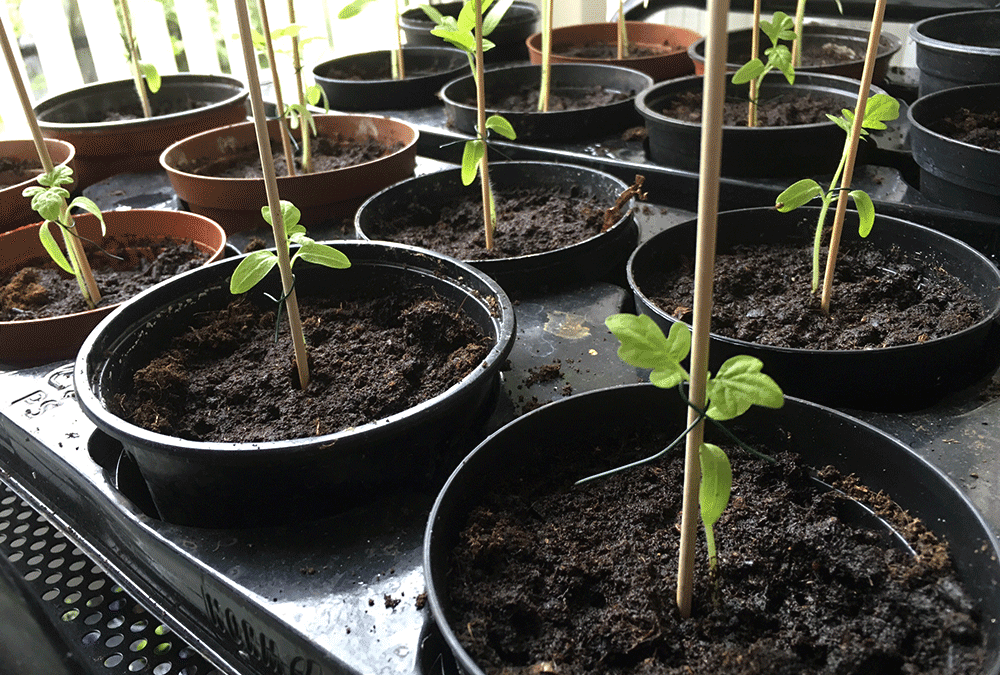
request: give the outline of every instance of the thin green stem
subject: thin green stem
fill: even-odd
[[[820,281],[821,254],[821,245],[826,216],[834,196],[837,192],[837,184],[845,165],[846,157],[843,153],[827,192],[821,196],[821,206],[814,235],[812,281],[811,288],[813,294],[818,290]]]

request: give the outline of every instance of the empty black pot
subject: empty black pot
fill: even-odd
[[[496,46],[485,52],[484,57],[487,62],[493,63],[501,61],[527,60],[529,55],[525,40],[537,30],[541,12],[534,3],[523,0],[515,0],[496,28],[487,38]],[[400,24],[406,38],[406,44],[413,46],[438,46],[444,44],[441,38],[432,35],[430,31],[435,28],[434,24],[419,7],[404,11],[400,16]],[[433,5],[436,10],[447,16],[458,17],[464,2],[453,1]]]
[[[882,249],[897,248],[922,264],[942,266],[982,302],[986,316],[973,326],[950,336],[907,345],[860,350],[827,350],[774,347],[712,334],[711,367],[716,370],[725,359],[737,354],[755,355],[787,394],[829,405],[868,410],[899,410],[919,408],[985,375],[996,363],[996,322],[1000,309],[1000,273],[988,259],[964,243],[924,226],[880,215],[871,233],[861,246]],[[724,253],[736,244],[812,242],[818,207],[805,207],[785,214],[768,207],[721,212],[718,221],[718,251]],[[638,247],[628,262],[627,273],[639,313],[649,314],[665,331],[676,319],[655,305],[643,290],[654,270],[676,265],[694,254],[696,223],[691,221],[666,229]],[[843,246],[860,242],[856,213],[849,210],[842,235]]]
[[[498,386],[499,371],[513,345],[514,317],[511,302],[495,282],[473,268],[429,251],[393,244],[345,241],[335,244],[353,261],[350,270],[336,270],[310,265],[296,265],[296,290],[303,299],[314,293],[334,294],[339,286],[375,286],[391,293],[393,288],[424,285],[461,308],[492,339],[493,347],[479,367],[446,391],[408,410],[350,429],[311,438],[251,443],[195,442],[144,430],[110,412],[107,402],[128,389],[137,363],[184,327],[192,313],[218,310],[230,302],[229,278],[241,258],[228,259],[174,278],[126,302],[93,331],[80,351],[75,366],[76,393],[83,410],[101,432],[120,442],[136,462],[161,517],[171,523],[207,527],[243,527],[292,522],[345,509],[389,486],[425,481],[454,458],[447,452],[465,444],[488,415]],[[252,293],[256,301],[265,292],[281,296],[276,270]]]
[[[911,25],[909,34],[916,44],[916,60],[919,71],[919,95],[923,96],[940,90],[964,85],[1000,82],[1000,8],[944,14],[924,19]]]
[[[540,85],[541,65],[521,65],[489,70],[484,75],[488,114],[500,113],[512,124],[519,142],[539,141],[544,142],[572,140],[605,135],[642,123],[634,108],[635,95],[653,84],[651,77],[630,68],[597,64],[551,64],[551,92],[569,98],[582,97],[596,90],[622,95],[621,100],[597,106],[577,109],[517,112],[507,110],[494,102],[507,96],[525,91],[537,91]],[[449,123],[466,134],[475,134],[477,122],[476,87],[474,78],[470,75],[449,82],[441,92]]]

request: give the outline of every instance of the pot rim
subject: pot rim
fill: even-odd
[[[458,67],[440,72],[414,76],[408,76],[402,80],[398,80],[391,78],[352,80],[346,80],[322,75],[318,71],[333,64],[343,63],[360,57],[375,56],[384,56],[388,59],[394,50],[384,49],[353,53],[326,60],[313,67],[313,74],[316,79],[334,83],[343,83],[357,85],[376,83],[402,82],[419,83],[425,80],[431,80],[442,75],[467,69],[465,61]],[[457,48],[446,46],[435,46],[403,45],[403,54],[423,54],[430,56],[450,54],[465,57],[465,52]]]
[[[868,349],[811,349],[766,345],[711,333],[711,338],[743,349],[750,347],[786,354],[800,354],[816,352],[826,355],[877,354],[898,353],[944,342],[980,329],[986,324],[994,322],[1000,317],[1000,302],[996,302],[992,308],[987,307],[987,313],[980,321],[960,331],[919,343],[913,343]],[[1000,270],[979,251],[962,241],[923,225],[891,216],[876,214],[876,223],[892,224],[897,226],[912,227],[925,233],[952,241],[957,246],[964,249],[986,265],[983,269],[989,269],[995,278],[996,286],[1000,287]],[[639,288],[633,276],[634,261],[644,246],[656,238],[654,237],[636,248],[630,256],[626,266],[626,276],[630,287],[635,294],[651,307],[656,306]],[[754,207],[719,212],[723,214],[772,212],[773,207]],[[795,209],[797,213],[819,213],[820,207],[805,206]],[[688,225],[697,221],[689,220],[677,224],[668,229]],[[660,310],[664,316],[668,316],[671,321],[678,321]]]
[[[626,30],[631,26],[642,26],[651,31],[661,30],[663,32],[682,32],[695,39],[704,39],[701,35],[693,30],[680,26],[652,23],[636,20],[626,20]],[[552,28],[552,34],[553,42],[560,34],[582,29],[591,29],[598,30],[606,26],[610,26],[610,30],[613,34],[616,23],[612,22],[593,22],[582,24],[574,24]],[[646,60],[661,59],[687,51],[690,47],[679,47],[675,49],[658,54],[641,56],[625,57],[615,61],[640,62]],[[535,32],[525,40],[529,49],[541,51],[541,32]],[[584,57],[559,56],[570,61],[593,62],[590,58]],[[645,42],[641,40],[630,40],[630,43],[650,45],[655,45],[655,43]]]
[[[907,108],[907,118],[910,125],[917,128],[921,132],[947,143],[966,147],[970,150],[1000,155],[1000,150],[995,149],[956,139],[933,130],[915,118],[923,112],[923,108],[930,106],[944,98],[953,99],[957,93],[964,92],[976,93],[978,91],[994,90],[997,96],[1000,97],[1000,82],[994,83],[969,84],[958,87],[938,90],[920,97]],[[954,111],[964,104],[956,101],[955,105],[948,109]]]
[[[515,0],[508,11],[518,8],[524,12],[523,16],[514,16],[506,13],[500,25],[507,28],[519,27],[537,21],[541,13],[535,4],[527,0]],[[426,28],[434,28],[435,24],[429,19],[419,7],[413,7],[400,13],[401,26],[412,30],[420,30]],[[461,2],[449,3],[461,6]],[[409,24],[404,27],[404,23]],[[441,4],[450,4],[446,2]]]
[[[159,154],[159,164],[169,174],[176,174],[191,180],[215,182],[223,186],[235,186],[241,184],[253,184],[262,182],[264,178],[237,178],[201,175],[192,173],[176,167],[168,162],[168,156],[178,148],[194,140],[222,134],[228,131],[240,130],[252,128],[254,124],[253,120],[207,130],[177,141],[166,148]],[[383,123],[390,123],[411,132],[412,137],[402,148],[378,158],[344,167],[293,176],[277,176],[278,185],[306,176],[317,177],[327,176],[342,171],[366,167],[389,157],[404,153],[415,147],[419,139],[419,131],[413,125],[398,119],[376,115],[341,113],[329,113],[313,116],[317,120],[331,118],[351,118],[367,121],[369,125],[374,125],[373,119]],[[278,122],[275,120],[269,120],[269,124]]]
[[[1000,17],[1000,9],[981,9],[937,15],[923,19],[911,25],[909,29],[909,36],[920,47],[945,52],[952,52],[960,56],[973,54],[984,56],[1000,56],[1000,48],[975,45],[967,45],[931,37],[925,34],[926,29],[939,23],[943,24],[955,20],[969,19],[974,22],[978,19],[985,16],[995,16]]]
[[[101,425],[112,426],[127,440],[138,439],[148,451],[163,452],[176,457],[199,456],[207,452],[225,453],[234,459],[252,453],[266,453],[288,455],[331,447],[339,440],[350,436],[373,432],[394,422],[423,415],[440,405],[449,394],[486,373],[498,370],[514,345],[515,320],[512,303],[499,285],[485,274],[460,261],[429,250],[397,243],[346,240],[333,242],[341,250],[368,248],[373,251],[379,248],[398,249],[422,258],[429,258],[457,268],[453,281],[466,289],[469,295],[479,296],[480,292],[465,285],[464,277],[473,277],[488,288],[497,304],[491,310],[496,331],[491,337],[494,343],[486,357],[470,373],[447,389],[411,408],[358,426],[319,436],[279,441],[245,442],[214,442],[192,441],[143,429],[108,411],[103,401],[95,395],[93,387],[99,377],[105,359],[96,364],[93,373],[86,356],[92,351],[99,335],[123,313],[128,304],[141,301],[151,294],[165,293],[171,282],[195,274],[210,274],[209,270],[228,265],[235,268],[242,256],[227,258],[177,276],[134,297],[114,310],[92,331],[83,344],[74,363],[74,377],[78,399],[86,416]],[[391,261],[375,261],[376,265],[403,270],[413,269],[434,273],[432,269]],[[166,307],[171,302],[169,298],[156,308]]]
[[[473,266],[478,262],[528,262],[537,260],[556,251],[569,252],[590,242],[596,237],[609,232],[616,231],[628,223],[635,205],[634,197],[629,202],[630,206],[610,228],[592,236],[560,248],[517,256],[501,258],[478,259],[462,259],[463,263]],[[443,176],[447,174],[454,174],[453,183],[460,184],[461,167],[443,169],[419,176],[414,176],[384,188],[364,201],[355,215],[355,232],[367,241],[385,241],[387,240],[371,239],[362,231],[359,220],[361,212],[385,193],[423,179],[427,176]],[[619,194],[630,186],[616,176],[601,170],[583,166],[566,164],[550,161],[527,160],[529,161],[520,161],[490,162],[490,168],[507,167],[513,170],[522,165],[570,167],[574,169],[603,177],[614,182],[619,187]]]
[[[112,129],[133,129],[138,132],[145,128],[194,116],[200,113],[208,113],[217,108],[225,107],[248,97],[248,91],[243,82],[230,76],[218,74],[177,73],[162,76],[161,92],[168,86],[181,86],[195,82],[213,82],[229,86],[238,90],[224,99],[198,108],[141,119],[104,122],[62,122],[46,121],[39,118],[39,125],[43,130],[60,131],[76,130],[83,131],[98,131]],[[82,95],[91,95],[96,91],[108,90],[108,92],[125,87],[134,88],[134,82],[130,79],[119,80],[93,83],[54,95],[36,104],[34,108],[36,115],[42,116],[49,108]]]
[[[835,84],[850,85],[848,89],[834,89],[836,93],[851,97],[856,101],[858,81],[846,77],[818,72],[799,72],[795,74],[796,84],[788,85],[782,73],[773,71],[764,76],[778,83],[778,87],[800,90],[808,86],[825,91]],[[649,121],[695,129],[700,129],[703,124],[669,117],[652,109],[646,101],[668,86],[676,86],[702,80],[703,75],[690,75],[657,83],[639,93],[635,99],[635,106],[639,113]],[[772,127],[751,127],[728,125],[723,126],[727,133],[755,133],[776,134],[791,128],[804,130],[836,126],[834,122],[829,120],[820,122]],[[883,89],[875,85],[871,85],[869,94],[885,93]],[[727,73],[727,83],[731,86],[732,73]]]
[[[76,148],[72,143],[60,139],[50,138],[45,138],[44,141],[47,145],[51,144],[68,148],[68,155],[65,160],[55,165],[57,166],[67,166],[74,160],[76,153]],[[43,174],[40,173],[34,176],[14,185],[10,185],[0,190],[0,193],[7,193],[7,190],[21,192],[26,188],[37,183],[37,178]],[[0,156],[3,156],[3,146],[7,144],[16,143],[32,143],[32,139],[4,139],[0,141]],[[74,175],[74,183],[76,182]]]

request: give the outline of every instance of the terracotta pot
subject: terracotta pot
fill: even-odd
[[[916,62],[919,69],[919,95],[923,96],[944,89],[965,85],[995,83],[1000,81],[1000,42],[997,37],[1000,27],[1000,8],[977,11],[957,12],[927,18],[911,25],[909,33],[916,46]]]
[[[202,107],[158,115],[151,118],[104,122],[108,113],[129,106],[139,106],[132,80],[96,83],[51,97],[34,107],[44,136],[70,142],[75,146],[79,185],[81,189],[110,176],[120,173],[138,173],[158,170],[158,156],[170,144],[196,133],[245,120],[248,93],[240,81],[226,76],[181,74],[164,76],[161,89],[150,98],[153,111],[185,104],[192,100],[206,103]]]
[[[796,72],[816,72],[843,76],[857,79],[861,78],[869,34],[867,30],[813,23],[803,25],[804,49],[821,48],[828,43],[849,48],[858,56],[854,60],[824,64],[805,64],[796,68]],[[752,28],[729,32],[727,68],[734,72],[750,59]],[[902,48],[902,41],[894,35],[883,32],[880,37],[872,83],[879,85],[884,82],[891,58]],[[705,39],[701,38],[689,47],[688,53],[693,61],[696,74],[703,74],[705,57]]]
[[[282,176],[277,179],[281,197],[295,204],[302,213],[302,225],[309,227],[339,216],[348,215],[367,197],[381,189],[413,174],[418,133],[414,127],[403,122],[381,117],[357,115],[318,115],[314,118],[319,135],[349,137],[371,136],[383,141],[401,143],[400,149],[375,160],[340,169],[293,176]],[[210,130],[182,140],[167,148],[160,157],[160,165],[166,170],[176,194],[191,210],[216,220],[229,234],[264,226],[260,210],[267,202],[263,178],[226,178],[198,175],[190,171],[205,161],[249,150],[256,152],[256,138],[253,122],[244,123]],[[269,134],[275,143],[279,137],[279,122],[273,119],[269,124]]]
[[[37,184],[35,176],[25,179],[23,175],[1,174],[3,180],[17,180],[21,181],[0,190],[0,232],[9,231],[36,221],[39,216],[30,208],[30,199],[22,197],[23,189]],[[37,155],[33,140],[8,140],[0,142],[0,158],[37,163]],[[53,139],[45,139],[46,146],[55,165],[67,165],[75,170],[75,149],[70,143]],[[76,180],[72,184],[65,186],[71,193],[75,188]]]
[[[573,25],[555,28],[552,33],[553,52],[552,63],[597,63],[629,67],[644,73],[659,81],[693,73],[694,66],[687,52],[688,47],[702,36],[685,28],[635,21],[626,21],[626,29],[630,43],[653,48],[664,48],[664,53],[655,55],[621,59],[613,58],[605,59],[564,56],[558,53],[561,48],[601,44],[617,44],[617,24],[612,22]],[[532,63],[541,64],[541,33],[537,33],[528,38],[526,42]]]
[[[73,357],[91,330],[119,304],[114,304],[63,316],[23,321],[0,321],[0,363],[6,366],[24,367]],[[177,211],[127,210],[104,213],[108,237],[152,237],[194,241],[201,250],[211,254],[208,263],[222,256],[226,240],[225,234],[219,225],[199,215]],[[47,254],[41,244],[38,233],[41,224],[37,223],[0,234],[0,279],[10,275],[28,263],[47,259]],[[97,241],[101,239],[99,222],[93,215],[85,214],[75,218],[81,236]]]
[[[540,11],[535,4],[526,0],[515,0],[498,25],[488,38],[496,46],[484,53],[484,60],[489,63],[527,59],[528,54],[523,41],[539,27]],[[410,46],[442,46],[447,44],[440,38],[429,33],[436,26],[419,7],[403,11],[400,18],[400,24],[406,39],[406,44]],[[460,1],[452,1],[433,5],[437,10],[446,16],[458,17],[464,3]]]

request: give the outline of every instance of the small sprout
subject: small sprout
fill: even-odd
[[[710,572],[715,575],[717,568],[717,554],[714,535],[714,526],[728,505],[731,493],[732,481],[732,469],[728,457],[720,447],[710,443],[702,443],[699,449],[700,466],[702,475],[699,492],[700,511],[705,530]]]
[[[760,21],[760,28],[771,41],[772,46],[764,51],[767,60],[766,64],[755,56],[732,75],[732,83],[736,85],[750,83],[750,107],[748,126],[757,126],[757,94],[764,76],[776,68],[782,72],[789,84],[794,84],[794,71],[792,53],[786,45],[780,44],[779,40],[795,40],[796,34],[792,29],[793,19],[783,12],[774,12],[772,22]]]
[[[345,269],[351,266],[345,254],[330,246],[317,243],[306,235],[306,228],[299,223],[302,212],[291,203],[283,200],[280,203],[285,232],[289,246],[296,245],[300,247],[289,261],[292,267],[299,258],[308,262],[336,269]],[[261,250],[252,253],[242,260],[234,271],[230,280],[230,293],[235,294],[243,294],[257,285],[278,263],[278,257],[273,251]],[[266,222],[273,224],[269,207],[265,206],[262,210],[262,215]]]

